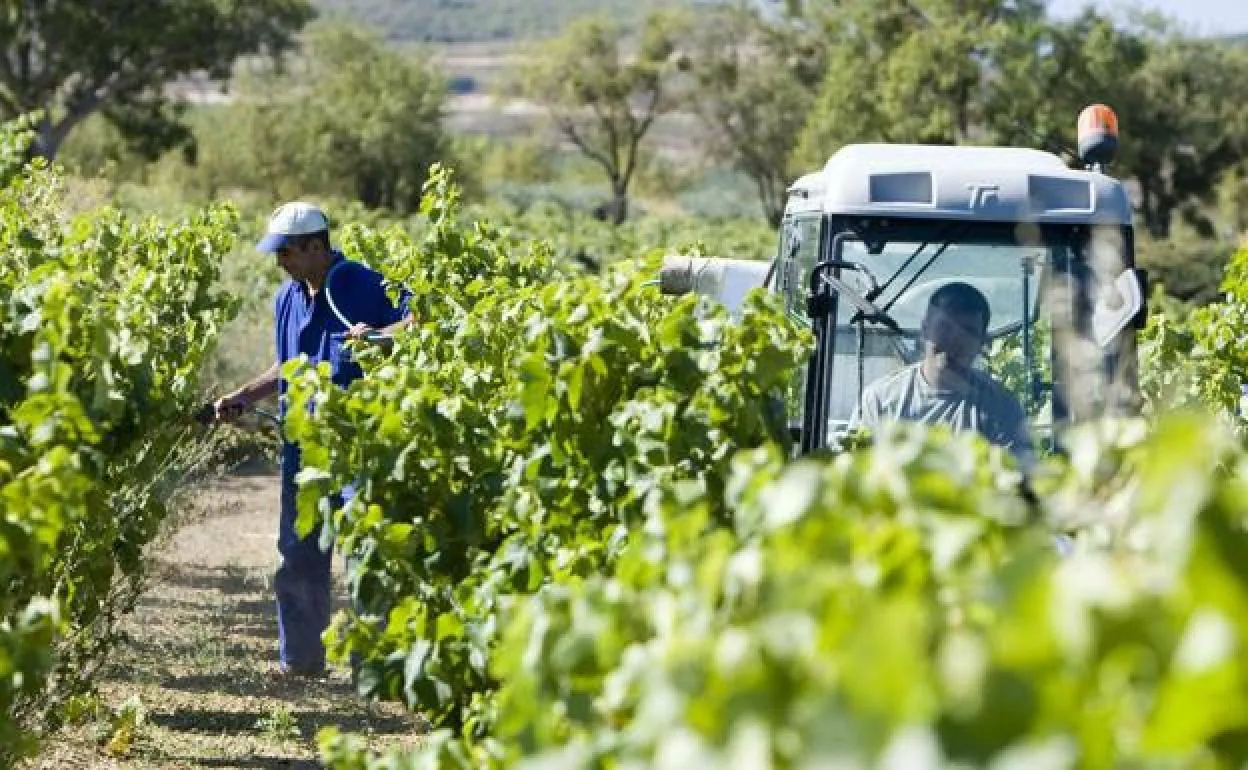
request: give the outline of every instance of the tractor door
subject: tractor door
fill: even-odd
[[[810,276],[820,257],[824,218],[818,211],[787,216],[783,223],[773,285],[775,291],[782,294],[788,315],[799,323],[809,325],[810,321],[807,306]],[[800,441],[802,418],[805,411],[806,372],[796,372],[786,395],[787,412],[790,416],[790,430],[795,442]]]

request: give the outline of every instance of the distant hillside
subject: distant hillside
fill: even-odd
[[[389,39],[399,42],[451,43],[508,41],[552,36],[559,33],[573,20],[589,15],[604,14],[629,26],[636,25],[651,8],[678,3],[664,0],[314,0],[325,16],[346,18],[379,28]],[[698,0],[679,0],[681,4]]]

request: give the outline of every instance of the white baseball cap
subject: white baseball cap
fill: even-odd
[[[330,229],[328,219],[320,208],[310,203],[296,201],[283,204],[274,211],[269,220],[266,235],[258,242],[256,249],[262,252],[273,253],[286,246],[292,238],[319,232],[326,232]]]

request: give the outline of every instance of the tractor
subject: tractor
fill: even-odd
[[[844,146],[821,169],[801,177],[789,188],[777,254],[769,261],[669,256],[659,277],[667,293],[694,291],[712,295],[735,310],[749,289],[760,287],[780,295],[789,316],[812,330],[816,345],[806,370],[795,377],[790,394],[796,448],[803,454],[839,446],[866,385],[917,360],[920,353],[920,325],[932,292],[953,280],[972,284],[989,301],[991,320],[978,366],[988,367],[1021,403],[1031,432],[1040,446],[1058,450],[1064,426],[1102,416],[1131,414],[1139,410],[1135,338],[1146,317],[1147,275],[1135,267],[1131,203],[1125,186],[1105,172],[1118,146],[1117,118],[1107,106],[1094,104],[1079,115],[1079,168],[1071,168],[1055,153],[1030,148],[863,143]]]

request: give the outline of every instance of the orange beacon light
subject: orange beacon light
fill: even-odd
[[[1080,158],[1086,165],[1097,170],[1113,161],[1118,147],[1118,119],[1113,110],[1105,104],[1094,104],[1085,108],[1080,114],[1078,120],[1078,147]]]

